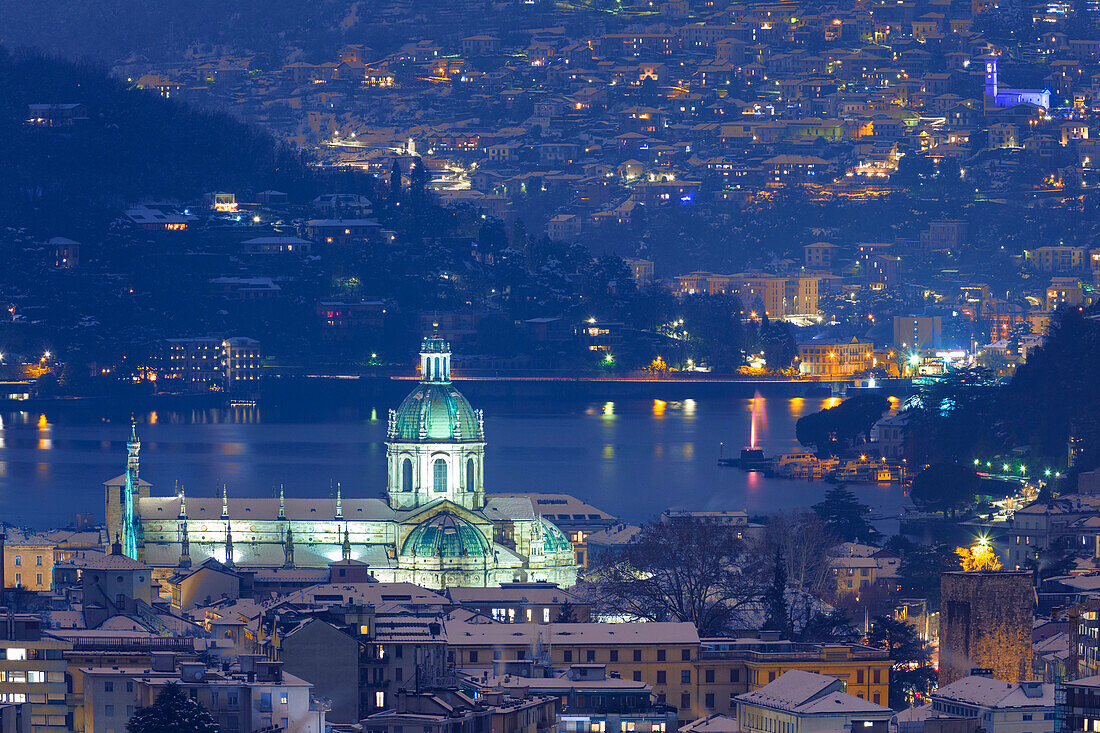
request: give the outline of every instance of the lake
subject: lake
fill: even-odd
[[[748,443],[753,401],[742,396],[718,397],[711,392],[700,398],[603,400],[581,399],[471,399],[485,411],[487,490],[570,493],[628,521],[640,522],[671,506],[706,510],[743,510],[755,515],[809,506],[819,501],[829,484],[768,478],[717,465],[722,442],[728,457]],[[171,494],[178,481],[190,495],[213,496],[226,483],[230,496],[269,496],[283,483],[287,496],[327,496],[338,481],[345,496],[376,496],[384,490],[386,414],[413,385],[407,383],[382,394],[351,401],[343,395],[221,409],[146,410],[138,414],[142,478],[154,483],[153,494]],[[0,413],[0,521],[45,529],[70,523],[79,511],[103,517],[102,482],[124,473],[130,413],[121,407],[103,410],[62,408]],[[825,407],[827,399],[776,395],[759,398],[758,442],[768,455],[801,449],[793,435],[796,419]],[[851,488],[878,516],[895,516],[909,503],[898,486],[862,485]]]

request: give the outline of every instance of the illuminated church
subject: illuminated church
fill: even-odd
[[[222,494],[221,498],[152,497],[150,484],[139,479],[139,439],[132,428],[126,474],[105,483],[106,517],[111,539],[118,538],[125,554],[161,570],[184,570],[211,558],[239,568],[322,567],[343,560],[364,562],[379,581],[407,581],[433,588],[460,586],[492,586],[503,582],[547,580],[567,587],[576,583],[577,569],[571,545],[560,529],[537,513],[529,497],[495,497],[485,493],[483,461],[485,445],[483,417],[450,382],[450,346],[439,338],[426,338],[421,349],[421,381],[396,410],[389,413],[387,433],[387,489],[385,498],[344,498],[339,488],[334,499],[292,499],[241,499]]]

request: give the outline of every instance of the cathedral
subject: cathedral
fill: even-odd
[[[123,553],[167,573],[183,571],[210,558],[241,569],[321,567],[343,560],[364,562],[379,581],[407,581],[431,588],[462,586],[491,586],[510,581],[550,581],[565,587],[576,583],[577,569],[571,545],[560,529],[537,513],[529,497],[495,497],[485,492],[483,463],[485,443],[483,417],[452,384],[450,377],[451,348],[440,338],[426,338],[421,348],[421,382],[387,418],[387,488],[385,498],[344,498],[339,487],[334,499],[299,499],[284,497],[261,499],[231,498],[224,489],[220,498],[151,495],[151,485],[139,478],[140,442],[132,426],[125,474],[105,483],[106,519],[111,539],[121,544]]]

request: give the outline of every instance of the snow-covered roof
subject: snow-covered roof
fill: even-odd
[[[1033,683],[1015,684],[983,676],[971,675],[939,688],[932,695],[933,701],[942,700],[988,708],[1051,707],[1054,703],[1054,684]]]

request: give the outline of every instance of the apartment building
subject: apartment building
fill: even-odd
[[[63,654],[73,646],[67,641],[44,632],[41,627],[41,621],[37,616],[26,614],[10,614],[5,611],[0,617],[0,704],[23,704],[23,718],[30,723],[26,733],[48,733],[71,730],[71,721],[66,704],[66,661]]]
[[[681,724],[715,712],[726,713],[736,710],[734,697],[767,684],[789,669],[805,669],[838,677],[852,693],[868,700],[887,701],[890,660],[884,652],[859,645],[819,645],[767,639],[700,639],[693,624],[672,622],[601,624],[497,624],[466,615],[453,614],[446,623],[449,663],[467,672],[493,668],[494,663],[529,660],[562,668],[577,664],[605,664],[608,674],[651,686],[658,702],[676,707]]]

